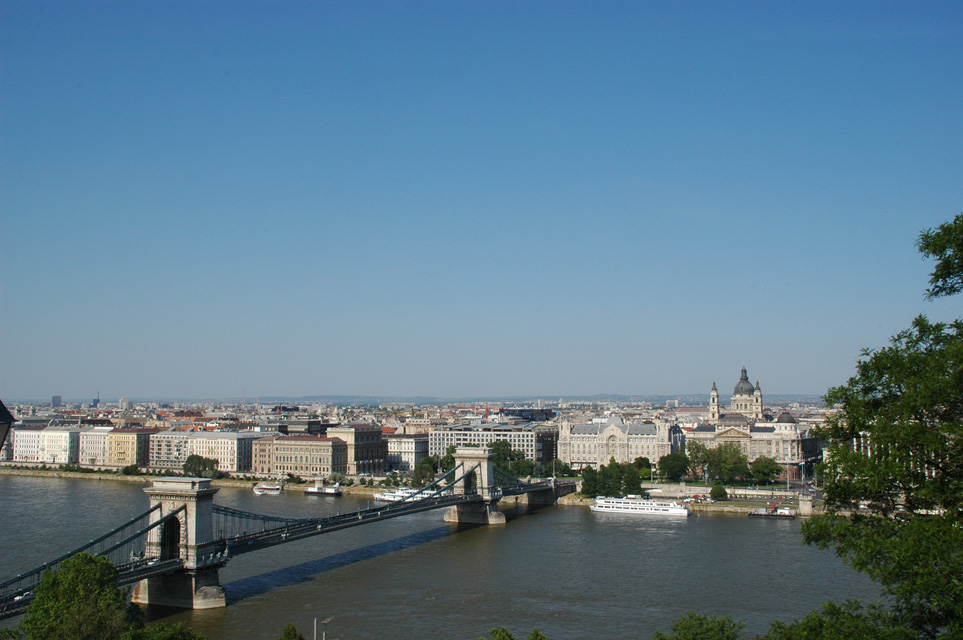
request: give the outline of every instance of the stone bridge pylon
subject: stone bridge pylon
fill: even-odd
[[[219,490],[211,486],[211,480],[204,478],[165,478],[154,480],[153,485],[144,491],[150,496],[150,507],[161,506],[151,514],[152,523],[184,506],[184,511],[151,531],[146,547],[146,556],[162,562],[180,558],[183,562],[183,568],[175,572],[153,577],[140,581],[133,590],[132,601],[136,603],[167,606],[191,609],[208,609],[226,606],[225,590],[219,584],[218,569],[224,562],[210,562],[214,555],[213,497]]]
[[[489,447],[458,447],[453,455],[456,468],[461,464],[463,470],[467,471],[477,466],[476,471],[454,485],[455,496],[469,493],[478,493],[484,501],[456,505],[447,509],[444,514],[444,521],[452,523],[483,524],[505,524],[506,520],[505,515],[496,509],[500,493],[495,486],[494,453]]]

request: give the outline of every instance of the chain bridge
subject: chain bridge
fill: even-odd
[[[150,509],[84,545],[0,583],[0,619],[22,614],[28,607],[45,570],[56,569],[61,562],[81,552],[105,557],[115,566],[120,586],[133,585],[133,602],[193,609],[225,607],[226,595],[219,582],[219,571],[231,558],[272,546],[417,512],[445,509],[444,520],[451,523],[504,524],[506,516],[497,510],[497,501],[506,496],[523,496],[530,506],[554,505],[558,497],[576,491],[575,483],[555,480],[524,482],[494,467],[491,449],[464,446],[456,451],[454,468],[406,500],[321,518],[285,518],[237,510],[213,504],[217,490],[207,478],[158,478],[146,491],[150,498]]]

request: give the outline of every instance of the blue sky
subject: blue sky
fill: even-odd
[[[766,394],[820,393],[851,376],[861,348],[882,345],[921,311],[937,320],[960,316],[960,300],[923,301],[929,267],[913,247],[918,233],[963,211],[963,3],[583,2],[0,2],[0,360],[0,397],[11,399],[154,397],[217,398],[338,394],[464,396],[706,393],[714,380],[727,392],[744,364]]]

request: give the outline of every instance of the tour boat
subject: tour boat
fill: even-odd
[[[253,488],[253,492],[257,495],[279,495],[282,491],[282,485],[278,484],[262,483],[258,483]]]
[[[656,515],[689,516],[689,511],[685,505],[672,501],[646,499],[636,495],[630,495],[624,498],[600,497],[596,498],[595,504],[590,506],[591,511],[598,512],[643,515]]]
[[[420,493],[419,489],[401,488],[393,491],[389,491],[381,493],[376,493],[372,496],[375,501],[386,502],[395,502],[407,500],[416,494]]]
[[[332,486],[323,486],[320,480],[316,480],[313,487],[310,486],[305,488],[304,493],[311,495],[327,495],[338,496],[342,495],[339,482]]]
[[[748,513],[748,517],[780,518],[793,519],[795,518],[795,514],[788,508],[784,507],[778,507],[776,503],[772,503],[772,505],[766,508],[753,510]]]

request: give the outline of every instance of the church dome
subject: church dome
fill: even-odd
[[[798,422],[789,412],[785,411],[780,414],[776,420],[777,423],[789,423],[794,424]]]
[[[734,388],[733,395],[753,395],[755,388],[748,380],[747,371],[744,366],[741,371],[741,376],[739,381]]]

